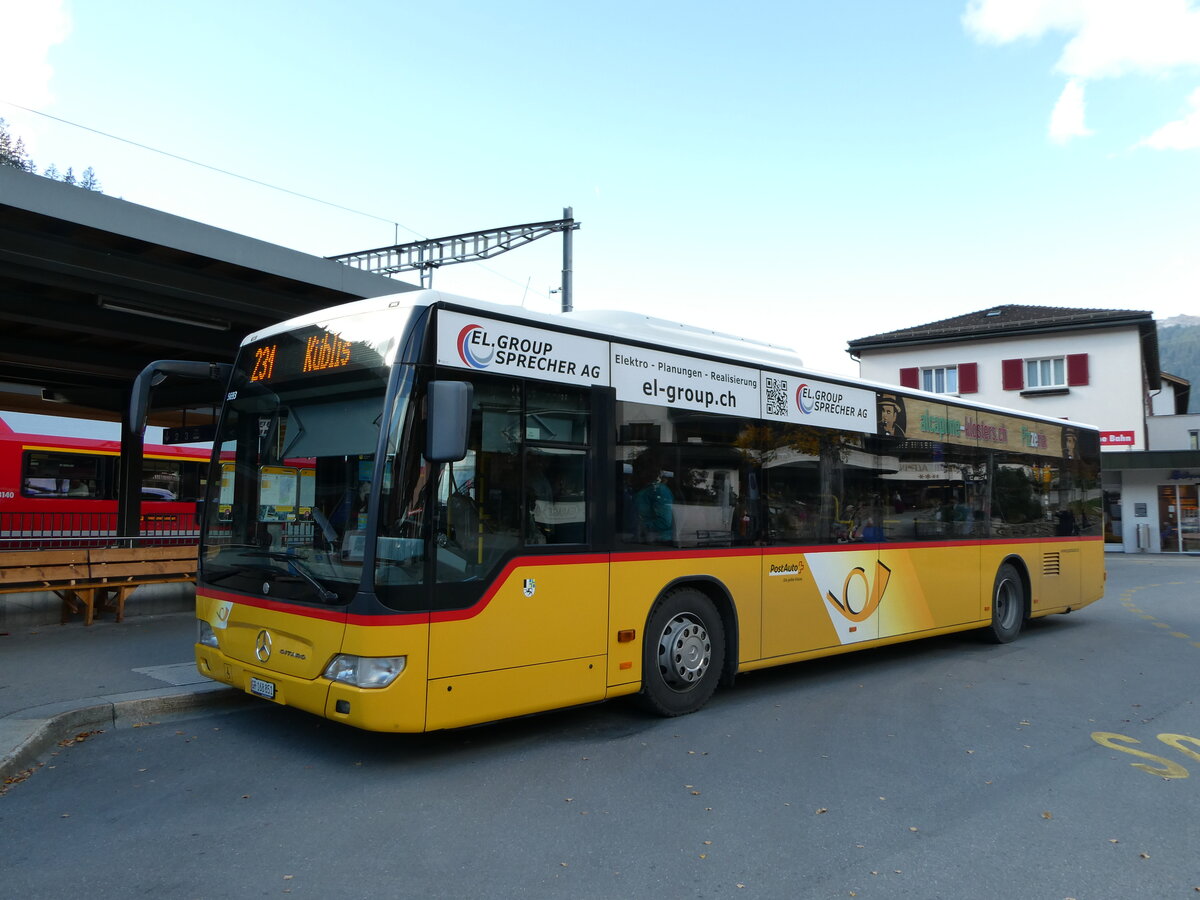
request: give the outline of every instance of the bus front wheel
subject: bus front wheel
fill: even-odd
[[[992,600],[992,621],[987,633],[989,638],[996,643],[1008,643],[1015,639],[1021,630],[1025,616],[1026,605],[1025,588],[1017,569],[1009,563],[1004,563],[999,567],[994,584]]]
[[[721,619],[712,601],[704,593],[692,588],[680,588],[664,595],[655,605],[648,620],[643,649],[643,702],[653,712],[666,716],[677,716],[697,711],[710,699],[721,676],[725,653],[725,639]]]

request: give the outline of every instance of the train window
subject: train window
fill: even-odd
[[[111,467],[107,458],[85,454],[39,451],[26,451],[23,458],[22,475],[22,495],[27,497],[56,498],[109,499],[110,475]]]
[[[41,499],[82,499],[111,501],[116,499],[119,460],[116,455],[61,451],[27,450],[22,457],[21,490],[23,496]],[[207,463],[196,460],[174,460],[148,457],[143,460],[141,499],[145,501],[175,501],[194,502],[202,498]]]
[[[153,459],[148,458],[143,460],[142,487],[142,500],[175,500],[180,498],[182,464],[178,461]]]

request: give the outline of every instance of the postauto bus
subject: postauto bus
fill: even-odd
[[[1100,597],[1104,581],[1098,431],[1087,426],[812,372],[781,348],[626,313],[539,314],[426,291],[349,303],[249,335],[233,368],[214,450],[225,477],[211,477],[197,588],[197,664],[202,674],[260,697],[365,729],[410,732],[444,729],[634,694],[661,715],[691,713],[739,672],[973,628],[999,643],[1014,639],[1028,618],[1077,610]],[[281,512],[279,473],[294,458],[311,466],[305,522]]]

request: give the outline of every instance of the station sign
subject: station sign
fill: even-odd
[[[1113,447],[1117,446],[1132,447],[1136,444],[1135,431],[1100,431],[1100,443],[1101,447]]]
[[[163,428],[163,443],[167,445],[210,442],[215,441],[217,434],[217,427],[214,423],[191,426]]]

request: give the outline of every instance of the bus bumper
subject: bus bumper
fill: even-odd
[[[195,644],[196,666],[200,674],[270,702],[302,710],[366,730],[392,732],[421,732],[425,730],[425,673],[407,668],[387,688],[365,689],[331,681],[325,678],[305,679],[246,664],[230,657],[217,648]]]

